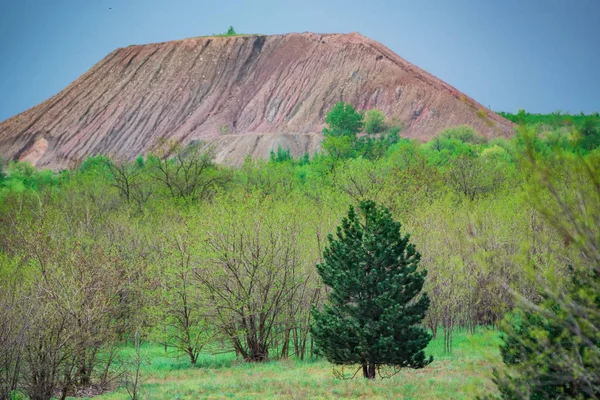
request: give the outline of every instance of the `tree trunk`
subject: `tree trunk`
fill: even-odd
[[[197,361],[194,350],[190,347],[188,347],[187,350],[188,356],[189,354],[191,364],[194,365],[195,365]]]
[[[375,364],[371,363],[366,364],[365,362],[362,366],[363,373],[363,377],[367,379],[375,379],[376,375],[376,368]]]
[[[305,334],[300,344],[300,359],[303,360],[304,360],[306,351],[306,346],[307,338]]]
[[[297,328],[294,328],[292,337],[293,337],[294,354],[297,358],[298,357],[300,353],[299,344],[299,339],[298,335]]]
[[[244,357],[245,361],[250,362],[266,362],[268,359],[268,347],[266,343],[259,343],[255,340],[254,340],[250,342],[249,341],[248,346],[249,350]]]
[[[289,351],[290,333],[291,329],[287,328],[285,333],[283,342],[281,352],[280,358],[285,359],[289,358]]]
[[[375,364],[371,363],[370,362],[368,369],[369,375],[369,379],[375,379],[376,375],[376,369]]]

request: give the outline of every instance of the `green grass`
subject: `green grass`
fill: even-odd
[[[489,378],[491,363],[498,362],[498,333],[483,330],[471,336],[461,331],[455,332],[453,354],[444,354],[441,335],[428,346],[427,353],[434,356],[434,362],[422,370],[403,370],[392,378],[369,381],[359,378],[352,380],[339,380],[334,377],[332,365],[322,359],[305,361],[294,360],[276,361],[259,364],[252,364],[235,361],[235,354],[201,355],[197,367],[192,367],[186,359],[169,357],[159,345],[144,345],[141,350],[149,363],[142,366],[141,391],[145,399],[224,399],[233,398],[256,399],[280,399],[350,398],[459,399],[472,398],[476,390],[487,392],[495,389]],[[102,395],[99,399],[128,399],[125,389],[120,389],[115,392]],[[123,349],[124,359],[133,355],[133,349]],[[354,369],[346,368],[347,373],[353,373]]]

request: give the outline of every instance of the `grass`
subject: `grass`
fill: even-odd
[[[434,356],[434,362],[422,370],[403,370],[392,378],[369,381],[359,378],[351,380],[339,380],[334,377],[332,365],[322,359],[303,361],[293,359],[256,364],[237,362],[234,354],[202,355],[197,366],[192,367],[187,359],[168,357],[161,346],[151,344],[143,346],[142,351],[148,362],[141,367],[141,390],[144,399],[226,399],[233,398],[256,399],[294,399],[357,398],[382,399],[387,398],[420,399],[461,399],[472,398],[477,390],[485,392],[493,391],[494,387],[489,377],[491,364],[498,360],[498,334],[483,330],[474,335],[468,335],[463,331],[457,331],[454,336],[453,354],[444,354],[441,335],[428,346],[426,353]],[[129,398],[123,388],[103,395],[97,399],[112,400]],[[123,349],[124,359],[133,355],[133,349]],[[352,374],[355,369],[347,368],[346,372]]]

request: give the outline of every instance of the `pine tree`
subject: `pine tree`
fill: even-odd
[[[388,209],[378,206],[372,201],[362,201],[358,207],[358,213],[351,206],[347,217],[337,229],[336,238],[329,236],[329,244],[324,253],[324,262],[316,266],[324,283],[332,289],[322,311],[312,309],[314,320],[312,330],[318,354],[324,355],[330,362],[340,365],[360,364],[365,378],[374,379],[378,369],[385,365],[397,368],[422,368],[431,362],[433,358],[426,359],[423,351],[431,339],[431,335],[419,325],[424,317],[429,304],[426,294],[419,295],[423,286],[426,270],[418,270],[420,255],[409,241],[409,235],[401,236],[401,224],[393,219]]]

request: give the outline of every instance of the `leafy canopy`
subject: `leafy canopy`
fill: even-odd
[[[324,128],[323,133],[326,136],[351,136],[355,137],[363,128],[363,115],[357,111],[350,103],[338,102],[327,115],[326,118],[327,127]]]

